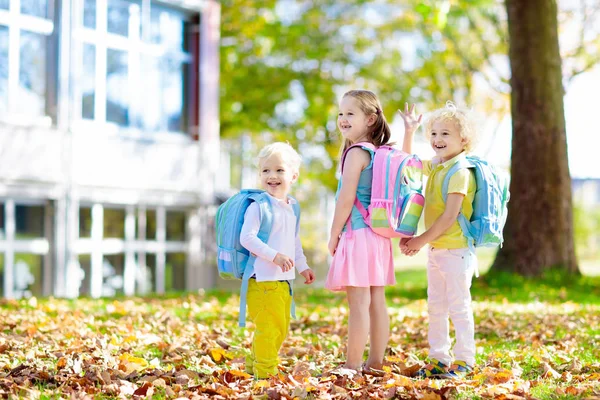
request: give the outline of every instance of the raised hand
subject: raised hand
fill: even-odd
[[[413,132],[417,130],[421,123],[422,119],[422,114],[416,115],[415,108],[415,104],[412,104],[409,110],[409,106],[408,103],[405,103],[405,107],[404,112],[402,110],[398,110],[398,112],[404,121],[405,129],[407,131]]]

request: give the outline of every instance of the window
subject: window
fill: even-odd
[[[0,203],[0,240],[4,239],[5,237],[5,207],[3,203]]]
[[[3,200],[0,209],[0,287],[0,296],[6,296],[10,298],[18,298],[34,296],[46,296],[51,294],[52,268],[49,258],[50,239],[52,224],[48,216],[52,215],[53,206],[51,202],[39,200],[15,200],[10,198]]]
[[[82,119],[153,132],[188,132],[188,101],[189,95],[185,89],[191,56],[187,51],[191,24],[190,16],[182,12],[160,6],[149,0],[109,0],[105,1],[79,0],[83,3],[79,35],[78,29],[74,31],[74,39],[79,41],[80,80],[76,89],[79,93],[76,98]]]
[[[50,11],[51,0],[0,0],[0,116],[12,115],[39,118],[44,117],[50,107],[48,95],[50,91],[48,85],[48,53],[50,37],[54,30],[54,25]]]
[[[79,265],[74,272],[69,274],[69,285],[78,289],[75,295],[108,296],[119,294],[131,295],[186,289],[186,252],[188,248],[186,240],[187,213],[183,210],[173,209],[168,210],[163,207],[152,208],[128,206],[119,208],[115,206],[111,208],[96,204],[91,206],[83,204],[79,209],[79,238],[76,243]]]

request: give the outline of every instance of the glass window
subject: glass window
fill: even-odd
[[[18,239],[26,239],[44,237],[44,206],[35,206],[15,205],[15,220],[16,225],[15,230],[15,237]]]
[[[96,45],[85,43],[83,47],[83,75],[81,80],[82,90],[82,117],[86,119],[94,119],[96,84],[95,80],[96,62]]]
[[[137,273],[138,275],[136,281],[136,294],[145,294],[151,292],[156,292],[156,254],[146,254],[145,257],[146,262],[146,266],[144,269],[140,269]]]
[[[104,228],[103,232],[104,238],[124,238],[125,234],[124,230],[125,214],[125,210],[121,209],[104,209]]]
[[[46,54],[47,38],[44,34],[22,31],[20,39],[19,89],[18,96],[19,111],[25,114],[41,115],[45,114],[46,71]]]
[[[79,295],[91,295],[91,254],[80,254],[78,258],[79,265],[84,274],[84,278],[81,282],[80,290],[79,291]]]
[[[26,254],[16,253],[14,259],[14,286],[13,288],[15,297],[18,298],[36,296],[43,296],[43,261],[44,257],[36,254]]]
[[[166,57],[159,58],[147,56],[144,60],[143,64],[146,69],[145,93],[147,93],[145,106],[142,110],[142,124],[145,129],[152,131],[183,131],[184,129],[182,118],[184,114],[184,64],[180,61]]]
[[[9,36],[9,32],[8,27],[0,25],[0,114],[5,114],[8,110],[8,68]]]
[[[129,33],[130,29],[136,29],[135,22],[137,20],[138,30],[139,28],[140,8],[139,3],[125,0],[108,0],[108,32],[124,36],[130,36]]]
[[[154,6],[151,11],[151,42],[154,43],[167,45],[168,49],[184,51],[184,33],[185,23],[182,15],[176,13],[171,10],[163,9]]]
[[[95,29],[96,27],[96,0],[84,0],[84,16],[83,20],[84,22],[84,26],[88,28]]]
[[[166,241],[185,241],[186,223],[186,213],[182,211],[167,211],[166,216]]]
[[[3,203],[0,203],[0,240],[5,238],[5,207]]]
[[[109,297],[125,293],[123,291],[124,253],[123,254],[105,255],[103,261],[103,275],[102,296]]]
[[[79,211],[79,237],[86,238],[91,238],[91,228],[92,224],[91,209],[90,207],[81,207]]]
[[[188,19],[186,14],[148,2],[150,6],[142,12],[141,1],[115,0],[100,1],[82,0],[84,4],[84,28],[97,29],[95,35],[85,39],[83,54],[83,78],[80,84],[82,118],[95,120],[99,118],[94,109],[109,122],[122,126],[140,128],[149,132],[183,132],[187,131],[188,117],[186,76],[189,72],[190,55],[186,52]],[[96,75],[99,71],[95,66],[98,57],[96,43],[107,43],[106,58],[106,75],[97,79]],[[97,26],[96,19],[97,7],[106,7],[107,17],[107,28]],[[102,86],[97,89],[96,82]],[[148,42],[141,45],[142,40]]]
[[[0,298],[4,297],[4,253],[0,252]]]
[[[147,210],[146,213],[146,239],[151,240],[155,240],[156,238],[156,211],[154,210]]]
[[[106,114],[107,121],[116,123],[122,126],[129,126],[129,101],[128,78],[128,56],[127,52],[119,50],[108,49],[107,54],[107,70],[106,83],[107,87]]]
[[[186,289],[185,284],[186,281],[185,276],[185,270],[186,258],[185,253],[170,253],[166,255],[165,276],[165,291],[181,291]]]
[[[48,0],[21,0],[21,13],[38,17],[45,18],[48,16]]]
[[[49,44],[53,30],[53,22],[50,18],[50,0],[17,0],[13,2],[6,0],[0,0],[0,8],[8,9],[10,3],[14,6],[10,11],[10,17],[6,18],[0,26],[0,114],[16,115],[25,118],[42,116],[46,115],[47,105],[47,97],[49,93],[47,79],[52,70],[47,63]],[[15,83],[14,90],[8,90],[8,82]],[[27,27],[23,28],[22,17],[27,17]],[[15,54],[14,60],[9,58],[11,54]]]

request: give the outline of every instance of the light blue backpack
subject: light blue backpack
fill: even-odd
[[[443,199],[445,203],[448,192],[448,187],[451,176],[459,170],[465,168],[474,169],[477,186],[473,203],[473,213],[469,221],[461,212],[457,218],[462,231],[465,236],[472,251],[477,247],[494,247],[503,244],[503,230],[507,216],[507,204],[510,198],[509,187],[509,182],[506,174],[476,156],[468,156],[459,160],[451,167],[444,180],[442,189]]]
[[[246,316],[246,300],[249,280],[254,274],[254,264],[257,258],[240,244],[240,235],[244,220],[244,216],[247,209],[253,202],[257,203],[260,209],[261,225],[257,235],[260,240],[267,244],[273,224],[273,213],[272,206],[267,194],[263,190],[251,189],[244,189],[230,198],[218,208],[216,215],[217,264],[220,277],[227,279],[241,279],[239,325],[244,328]],[[293,208],[296,218],[296,235],[299,229],[300,209],[299,204],[294,201]],[[295,305],[292,300],[292,317],[295,318]],[[293,295],[292,281],[288,281],[290,288],[290,294]]]

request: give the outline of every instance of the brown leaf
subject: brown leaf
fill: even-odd
[[[59,370],[63,368],[67,365],[67,359],[65,357],[61,357],[57,362],[56,366]]]
[[[558,372],[553,369],[548,363],[544,362],[543,364],[544,372],[542,376],[545,378],[555,379],[559,379],[561,376]]]
[[[147,396],[151,396],[153,393],[153,388],[152,383],[148,382],[144,382],[144,384],[133,392],[134,397],[135,396],[142,396],[146,397]]]
[[[422,397],[420,397],[420,399],[425,400],[442,400],[442,398],[438,393],[432,392],[427,392],[423,393]]]

